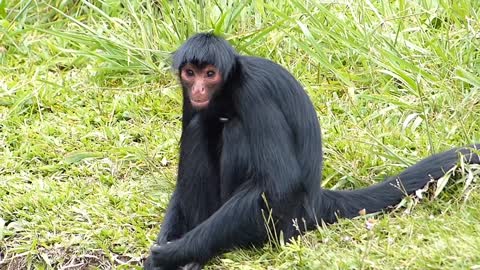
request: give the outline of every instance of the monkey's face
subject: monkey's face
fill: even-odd
[[[223,83],[222,77],[220,71],[215,66],[211,65],[198,66],[189,63],[182,67],[180,71],[180,77],[181,83],[187,93],[193,108],[199,110],[207,108],[214,94],[219,91]]]

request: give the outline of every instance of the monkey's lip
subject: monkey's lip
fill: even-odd
[[[190,99],[191,102],[193,107],[201,109],[202,108],[206,108],[208,105],[210,101],[209,99],[203,101],[201,100],[196,100]]]

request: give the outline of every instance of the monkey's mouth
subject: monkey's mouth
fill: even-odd
[[[208,107],[210,100],[209,98],[203,99],[195,99],[191,98],[190,100],[193,107],[197,109],[202,109]]]

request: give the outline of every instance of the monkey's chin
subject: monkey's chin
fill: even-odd
[[[190,99],[193,108],[199,110],[207,108],[209,104],[210,100],[202,101],[196,101],[191,99],[191,101]]]

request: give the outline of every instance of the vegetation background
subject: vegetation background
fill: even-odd
[[[169,67],[169,56],[188,36],[200,31],[213,31],[225,36],[243,54],[265,57],[283,65],[302,82],[313,101],[323,130],[325,164],[323,186],[330,188],[356,188],[372,184],[428,155],[457,146],[480,142],[480,0],[325,1],[278,0],[274,1],[178,0],[115,1],[111,0],[0,0],[0,269],[137,269],[156,235],[175,182],[181,111],[181,96],[174,74]],[[436,199],[419,203],[408,197],[394,213],[348,220],[311,232],[292,243],[229,253],[211,262],[207,269],[480,269],[480,193],[478,189],[478,170],[472,165],[453,178],[458,184],[453,184]]]

